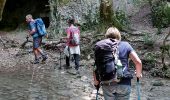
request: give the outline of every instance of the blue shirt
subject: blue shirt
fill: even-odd
[[[128,61],[129,55],[133,50],[134,52],[134,50],[131,45],[127,42],[123,41],[122,40],[119,44],[118,48],[119,50],[119,59],[120,59],[124,69],[123,68],[124,72],[124,75],[130,75],[128,74],[132,75],[129,70],[129,68],[128,64],[129,66]],[[131,85],[131,78],[123,78],[119,84],[122,84]]]
[[[123,64],[124,67],[128,68],[128,62],[129,54],[134,50],[128,42],[122,41],[119,43],[118,50],[119,48],[119,59],[120,59],[122,64]],[[127,70],[126,68],[125,70]]]
[[[35,21],[31,21],[29,24],[29,30],[33,31],[31,30],[35,29],[36,31],[36,26]],[[38,37],[38,33],[36,32],[32,34],[33,39],[34,38]]]

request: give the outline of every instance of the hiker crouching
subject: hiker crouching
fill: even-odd
[[[70,67],[70,57],[73,56],[73,57],[72,61],[73,60],[75,64],[75,67],[74,67],[76,71],[77,74],[79,74],[79,68],[80,64],[79,66],[80,56],[80,48],[79,44],[80,40],[80,31],[78,27],[74,26],[75,20],[74,18],[70,18],[69,20],[68,18],[68,23],[69,27],[66,29],[67,37],[67,47],[66,47],[69,53],[70,54],[66,55],[66,69],[69,69]]]
[[[135,64],[136,72],[136,76],[137,78],[141,78],[142,76],[142,63],[135,51],[129,43],[124,41],[121,41],[121,37],[120,33],[118,29],[114,27],[110,27],[106,32],[105,37],[107,38],[103,40],[97,42],[94,47],[95,57],[95,62],[94,75],[93,73],[94,79],[94,85],[99,88],[100,84],[102,87],[105,100],[128,100],[130,99],[131,87],[131,80],[133,77],[131,72],[130,74],[128,60],[130,58],[133,62]]]
[[[42,36],[39,35],[38,30],[36,24],[36,22],[33,18],[31,14],[30,14],[26,16],[26,22],[27,22],[29,26],[29,30],[28,33],[29,31],[29,36],[32,36],[33,38],[33,50],[35,58],[34,62],[32,63],[37,64],[38,64],[40,59],[39,60],[39,55],[41,55],[43,59],[42,58],[42,62],[46,60],[47,58],[47,54],[46,56],[44,52],[43,54],[43,52],[40,48],[40,47],[42,40]]]

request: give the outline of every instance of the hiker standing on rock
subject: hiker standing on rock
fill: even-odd
[[[34,62],[32,63],[37,64],[38,64],[40,59],[39,58],[39,53],[41,55],[43,59],[42,58],[42,62],[46,60],[47,59],[47,55],[40,49],[40,47],[42,40],[42,36],[40,36],[37,30],[38,30],[36,24],[36,22],[33,18],[31,14],[28,14],[26,17],[26,22],[27,22],[29,26],[29,29],[28,33],[29,31],[29,36],[32,36],[33,38],[33,50],[35,58]]]
[[[75,25],[74,27],[75,20],[74,18],[70,18],[69,17],[68,22],[69,27],[67,29],[66,27],[67,39],[67,47],[66,47],[69,52],[69,55],[66,56],[66,69],[69,69],[70,67],[70,57],[73,56],[73,57],[72,61],[73,60],[75,64],[75,68],[74,66],[77,75],[78,73],[79,75],[79,68],[80,64],[79,66],[80,56],[80,48],[79,44],[80,40],[80,32],[79,27],[78,29]]]
[[[136,71],[136,76],[137,78],[141,78],[142,76],[142,63],[135,51],[128,42],[122,41],[121,42],[121,37],[120,33],[118,29],[114,27],[110,27],[107,31],[105,35],[105,36],[107,39],[102,40],[96,43],[95,48],[95,62],[94,75],[93,73],[94,79],[94,84],[96,88],[99,88],[100,84],[102,87],[105,100],[128,100],[130,99],[131,87],[131,80],[133,77],[129,70],[129,66],[128,61],[129,57],[132,60],[135,65]]]

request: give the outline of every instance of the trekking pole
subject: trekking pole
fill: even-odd
[[[60,57],[59,58],[60,60],[60,64],[59,67],[60,65],[59,69],[61,69],[61,52],[62,52],[61,48],[58,48],[60,53]],[[61,38],[60,41],[61,43]]]
[[[97,85],[95,86],[97,90],[96,96],[96,100],[98,100],[98,97],[100,85]]]
[[[137,76],[137,93],[138,99],[136,100],[140,100],[140,87],[139,78]]]
[[[61,50],[60,52],[60,70],[61,68]]]
[[[98,89],[96,95],[96,100],[98,100]]]

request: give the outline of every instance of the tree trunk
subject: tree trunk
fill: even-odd
[[[59,0],[49,0],[50,12],[51,15],[50,16],[51,20],[49,30],[50,28],[49,37],[54,38],[58,36],[56,35],[58,35],[60,31],[59,32],[60,28],[60,13],[58,12]]]
[[[6,2],[6,0],[0,0],[0,22],[2,20],[2,16],[4,7]]]
[[[112,8],[113,2],[112,0],[101,0],[100,7],[100,16],[101,22],[104,22],[106,24],[112,24],[112,20],[113,10]]]

